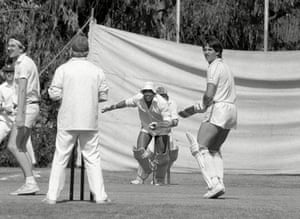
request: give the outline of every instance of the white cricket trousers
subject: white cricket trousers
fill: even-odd
[[[106,195],[104,184],[101,166],[100,150],[99,141],[98,131],[73,131],[57,130],[56,143],[56,149],[54,155],[49,182],[49,186],[47,196],[48,199],[53,200],[57,200],[60,194],[63,189],[65,182],[65,174],[66,168],[76,141],[78,139],[85,164],[90,190],[94,195],[96,201],[99,201],[107,199],[107,193]]]

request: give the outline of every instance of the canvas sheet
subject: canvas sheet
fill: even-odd
[[[225,50],[223,54],[224,60],[231,68],[235,77],[238,99],[238,128],[231,131],[227,140],[222,147],[222,151],[225,164],[225,173],[264,174],[291,174],[300,173],[300,51],[270,52]],[[170,98],[176,100],[179,110],[200,99],[206,87],[206,70],[208,65],[204,58],[201,47],[192,45],[183,44],[152,38],[99,25],[92,24],[89,32],[90,50],[89,59],[104,69],[110,89],[108,103],[101,103],[100,108],[107,104],[113,104],[132,96],[137,93],[146,81],[152,81],[158,86],[164,86],[168,89]],[[102,114],[100,113],[100,130],[103,170],[132,170],[137,167],[137,163],[133,157],[132,148],[135,144],[140,128],[137,108],[125,108]],[[175,142],[179,147],[179,156],[172,171],[183,172],[199,171],[196,162],[190,153],[188,142],[185,136],[187,130],[196,136],[203,116],[198,114],[186,119],[180,119],[179,124],[173,131]]]

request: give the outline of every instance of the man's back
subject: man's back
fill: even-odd
[[[105,79],[102,70],[84,58],[72,58],[72,59],[58,68],[56,72],[59,79],[56,84],[62,88],[62,101],[58,117],[58,128],[66,130],[98,130],[98,93],[105,82]]]

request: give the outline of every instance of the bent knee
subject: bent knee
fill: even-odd
[[[13,153],[17,151],[19,151],[19,150],[16,144],[8,143],[7,145],[7,149],[11,152]]]

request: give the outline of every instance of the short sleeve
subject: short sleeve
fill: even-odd
[[[125,100],[125,102],[126,106],[131,107],[135,107],[137,106],[139,101],[143,98],[143,95],[139,93],[140,94],[137,94],[132,97]]]
[[[52,80],[52,82],[50,86],[51,87],[61,88],[62,90],[63,86],[63,76],[64,72],[63,70],[63,66],[59,67],[55,72]]]
[[[100,79],[99,81],[100,81],[98,89],[99,97],[100,100],[107,100],[108,96],[109,87],[108,86],[106,80],[105,74],[101,72],[99,75]]]
[[[28,79],[30,72],[30,68],[29,64],[25,61],[23,61],[21,62],[15,66],[15,72],[16,78],[23,78]]]
[[[48,90],[49,95],[51,99],[57,100],[62,98],[63,78],[63,68],[61,67],[59,67],[55,72],[50,86]]]

